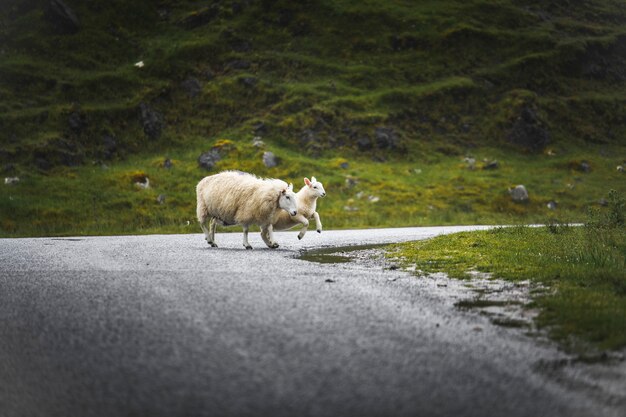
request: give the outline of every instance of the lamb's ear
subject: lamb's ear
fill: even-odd
[[[315,177],[312,177],[311,180],[312,184],[313,183],[317,182]]]
[[[305,176],[304,181],[305,185],[309,186],[310,188],[311,186],[311,181],[307,178]]]
[[[288,187],[288,190],[293,191],[293,185],[291,182]]]

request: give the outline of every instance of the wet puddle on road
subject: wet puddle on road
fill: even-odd
[[[298,258],[306,261],[326,264],[331,264],[346,263],[354,261],[358,256],[357,252],[367,251],[384,247],[384,244],[372,244],[368,245],[359,245],[343,247],[336,247],[310,250],[306,250],[301,253]]]

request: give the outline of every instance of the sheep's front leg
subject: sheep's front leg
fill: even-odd
[[[304,236],[307,230],[309,225],[309,221],[301,214],[297,214],[296,216],[291,217],[292,221],[293,221],[304,224],[299,234],[298,235],[298,239],[300,239],[301,240]]]
[[[316,212],[313,213],[313,214],[316,224],[316,229],[318,233],[321,233],[322,231],[322,225],[319,214]]]
[[[251,245],[249,244],[248,239],[248,235],[249,227],[248,225],[244,225],[243,228],[243,244],[246,249],[253,249]]]

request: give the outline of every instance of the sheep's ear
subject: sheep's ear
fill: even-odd
[[[304,181],[305,185],[309,186],[310,188],[311,186],[311,181],[307,178],[305,176]]]
[[[282,195],[285,195],[287,190],[288,189],[283,189],[281,192]]]
[[[312,177],[311,180],[312,184],[313,183],[317,182],[316,178],[314,177]]]
[[[293,185],[291,182],[288,187],[288,190],[293,191]]]

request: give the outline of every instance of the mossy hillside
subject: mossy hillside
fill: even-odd
[[[337,227],[541,220],[545,215],[544,202],[557,198],[560,204],[558,216],[579,218],[586,204],[597,200],[597,184],[620,186],[620,178],[610,169],[623,161],[626,112],[623,75],[620,71],[624,13],[618,1],[596,1],[564,8],[531,2],[444,1],[423,3],[338,1],[212,3],[189,1],[67,2],[82,20],[78,34],[57,34],[44,17],[42,1],[10,2],[0,9],[3,54],[0,63],[0,159],[11,164],[5,175],[22,177],[21,185],[0,192],[22,200],[16,215],[15,203],[3,202],[11,211],[5,233],[46,233],[24,225],[37,206],[39,192],[73,193],[76,202],[94,205],[87,192],[95,188],[118,199],[128,198],[127,219],[121,222],[119,214],[103,206],[99,219],[111,229],[143,231],[169,227],[180,231],[177,221],[188,216],[188,208],[167,208],[172,201],[193,199],[193,184],[207,173],[196,166],[196,157],[224,137],[235,142],[240,152],[226,157],[214,169],[235,168],[297,180],[304,175],[325,176],[340,194],[340,200],[325,199]],[[524,109],[531,108],[548,132],[558,156],[530,155],[508,143],[507,134]],[[138,198],[156,190],[168,182],[184,182],[188,194],[170,195],[160,209],[170,215],[145,221]],[[156,139],[147,138],[139,121],[138,104],[145,103],[163,115],[163,133]],[[59,233],[105,230],[88,219],[77,223],[56,213],[45,226]],[[260,152],[248,149],[252,136],[259,134],[284,163],[273,171],[260,164]],[[138,190],[111,176],[121,171],[145,171],[153,182],[152,191]],[[467,171],[460,161],[465,155],[498,159],[503,167],[495,172]],[[529,205],[512,205],[504,189],[524,181],[533,196]],[[376,127],[391,127],[399,137],[397,148],[377,148],[373,137]],[[566,165],[572,160],[591,160],[594,171],[588,175],[574,175]],[[153,165],[167,156],[180,162],[161,180]],[[181,84],[190,77],[200,80],[200,93],[192,98]],[[103,135],[116,138],[116,152],[106,152]],[[360,151],[357,142],[367,136],[374,142],[373,148]],[[346,175],[360,179],[356,188],[345,189]],[[345,172],[333,164],[340,157],[351,162]],[[79,117],[79,129],[70,128],[68,118]],[[369,194],[380,197],[379,203],[364,203]],[[264,133],[253,131],[259,120],[267,127]],[[93,169],[105,163],[109,170]],[[421,168],[421,175],[406,175]],[[198,17],[209,21],[198,25]]]
[[[617,192],[609,196],[609,207],[597,211],[594,217],[605,220],[592,220],[583,227],[573,227],[554,225],[536,228],[522,227],[499,228],[488,231],[461,233],[425,241],[395,245],[388,255],[408,266],[414,266],[420,275],[438,272],[444,272],[455,278],[469,278],[471,270],[490,273],[493,277],[514,281],[529,280],[548,289],[534,295],[534,303],[541,311],[537,324],[547,327],[551,335],[565,346],[579,352],[586,352],[590,346],[601,349],[617,349],[626,345],[626,232],[624,225],[624,199],[619,200]]]

